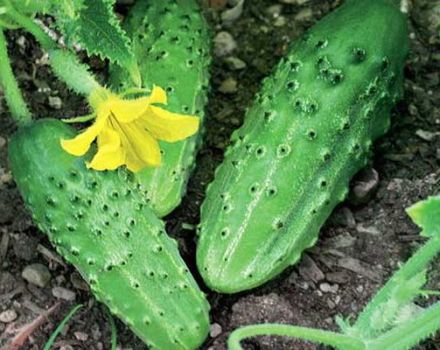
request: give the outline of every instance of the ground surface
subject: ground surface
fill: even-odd
[[[265,322],[278,322],[335,329],[334,316],[354,317],[375,291],[420,242],[417,229],[407,218],[404,209],[419,200],[439,191],[440,136],[435,133],[440,131],[440,42],[437,35],[440,21],[440,1],[417,0],[411,14],[411,52],[405,74],[405,101],[398,106],[393,116],[393,126],[388,135],[376,144],[372,166],[380,176],[377,188],[365,204],[355,205],[352,200],[345,202],[335,211],[322,231],[318,245],[306,254],[299,265],[287,271],[277,279],[256,290],[232,296],[220,295],[207,291],[212,307],[212,333],[202,349],[224,349],[228,332],[241,325]],[[13,335],[14,328],[29,323],[60,300],[62,304],[43,326],[32,335],[23,349],[41,349],[56,325],[72,305],[82,302],[85,306],[58,338],[55,349],[110,349],[110,328],[104,308],[97,303],[75,270],[58,259],[47,239],[36,229],[24,207],[9,172],[6,157],[8,140],[15,127],[8,119],[5,104],[1,100],[0,109],[0,311],[0,347]],[[219,4],[220,11],[207,11],[215,34],[221,31],[230,32],[236,43],[236,49],[222,56],[215,55],[212,71],[212,87],[205,142],[197,160],[197,167],[182,206],[167,218],[169,233],[179,240],[183,256],[193,268],[194,231],[182,224],[197,224],[199,208],[206,185],[212,180],[214,168],[220,163],[231,132],[242,123],[245,108],[249,105],[262,80],[284,53],[288,42],[295,38],[336,5],[339,1],[261,0],[247,1],[242,14],[228,26],[220,20],[222,0],[210,0],[210,5]],[[72,96],[63,85],[53,78],[41,52],[29,36],[10,33],[12,57],[16,73],[34,112],[39,117],[66,117],[85,113],[85,106],[79,97]],[[249,349],[316,349],[314,345],[273,338],[261,338],[246,342]],[[23,269],[37,263],[50,273],[50,279],[44,289],[22,279]],[[121,349],[144,349],[142,343],[118,321],[119,344]],[[424,344],[423,349],[440,349],[440,341],[433,340]],[[440,288],[439,277],[433,276],[431,288]],[[104,70],[100,62],[92,61],[95,70]],[[374,178],[371,168],[364,176]],[[244,64],[229,57],[239,58]]]

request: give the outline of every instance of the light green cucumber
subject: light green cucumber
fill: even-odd
[[[402,95],[403,68],[408,49],[407,28],[406,19],[397,6],[398,1],[384,0],[348,0],[336,10],[317,23],[302,39],[293,44],[272,75],[266,79],[260,92],[246,115],[244,125],[233,134],[231,146],[227,149],[224,161],[216,172],[215,179],[209,186],[201,211],[201,221],[197,255],[197,265],[205,281],[212,289],[226,293],[232,293],[256,287],[273,278],[287,267],[297,262],[303,250],[315,244],[321,227],[336,205],[346,198],[350,178],[367,164],[373,141],[385,133],[390,125],[390,110]]]
[[[210,37],[206,23],[195,0],[152,1],[138,0],[129,15],[125,28],[132,40],[144,87],[151,89],[154,85],[160,86],[167,91],[168,101],[167,110],[177,113],[195,115],[203,120],[208,88],[210,56]],[[195,136],[176,143],[160,143],[163,154],[161,167],[155,168],[147,168],[136,175],[154,212],[161,218],[178,206],[185,192],[189,176],[195,165],[196,152],[201,139],[201,129]],[[113,66],[111,78],[114,86],[123,89],[131,86],[128,76]]]
[[[60,254],[76,267],[89,284],[96,297],[110,308],[111,312],[122,319],[152,349],[170,350],[175,349],[196,349],[203,342],[209,329],[208,304],[179,254],[176,241],[167,236],[163,222],[156,217],[147,204],[144,197],[131,182],[125,171],[99,172],[87,169],[85,165],[85,159],[72,156],[61,149],[60,138],[71,139],[75,134],[74,130],[62,122],[48,119],[35,122],[22,128],[12,137],[9,147],[10,164],[14,178],[28,208],[41,231],[45,232]]]

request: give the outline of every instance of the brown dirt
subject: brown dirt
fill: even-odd
[[[428,140],[416,135],[416,131],[440,132],[440,43],[438,34],[440,2],[431,0],[417,0],[411,14],[411,52],[406,69],[405,98],[394,111],[392,131],[377,143],[371,165],[378,173],[380,178],[377,190],[366,204],[358,205],[349,200],[337,208],[322,230],[319,243],[307,253],[299,265],[286,271],[280,277],[256,290],[231,296],[221,295],[206,290],[212,306],[212,322],[221,326],[221,334],[214,338],[209,337],[202,349],[223,350],[228,333],[240,325],[265,322],[278,322],[335,329],[334,317],[338,315],[354,318],[373,294],[396,268],[398,262],[407,258],[419,243],[418,230],[405,215],[405,207],[439,191],[440,136]],[[246,62],[246,68],[232,71],[222,58],[215,57],[212,69],[212,86],[205,143],[197,159],[197,168],[189,184],[188,193],[181,206],[167,218],[169,234],[179,239],[182,254],[194,271],[195,231],[182,228],[183,223],[196,225],[206,185],[212,180],[215,167],[220,163],[231,132],[241,124],[244,114],[261,82],[284,53],[288,43],[334,7],[339,1],[307,1],[302,5],[282,5],[281,14],[285,22],[268,14],[268,7],[282,3],[271,0],[247,1],[243,14],[229,26],[222,25],[218,12],[208,12],[215,33],[224,29],[232,34],[239,45],[233,55]],[[0,135],[7,143],[0,146],[0,311],[11,310],[17,313],[16,325],[23,325],[35,319],[41,311],[55,304],[57,300],[52,294],[52,287],[60,286],[75,292],[75,301],[63,304],[53,317],[31,337],[24,349],[41,349],[51,333],[70,307],[77,302],[85,305],[57,340],[55,349],[110,349],[110,327],[105,309],[97,303],[73,268],[57,261],[42,252],[41,246],[54,253],[51,245],[33,224],[23,205],[9,172],[6,157],[8,140],[15,128],[2,101],[0,105]],[[42,60],[43,53],[30,37],[21,33],[9,33],[14,68],[36,117],[66,117],[85,113],[85,105],[81,98],[70,93],[63,84],[57,81]],[[248,349],[315,349],[315,345],[303,344],[287,339],[265,337],[246,341]],[[51,279],[47,287],[41,288],[26,283],[21,276],[24,266],[39,262],[50,269]],[[117,322],[120,349],[144,349],[142,343],[121,323]],[[220,83],[231,77],[238,81],[238,91],[229,95],[219,91]],[[11,324],[0,323],[0,346],[11,336],[7,331]],[[63,103],[62,110],[53,109],[48,102],[49,96],[59,96]],[[419,349],[440,349],[440,340],[430,340]],[[440,288],[439,273],[432,273],[431,288]],[[102,72],[102,63],[92,60],[92,67]]]

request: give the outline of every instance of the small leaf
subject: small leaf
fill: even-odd
[[[121,27],[118,19],[113,10],[114,0],[86,0],[85,6],[80,12],[78,17],[71,21],[66,21],[62,22],[60,27],[66,37],[68,43],[77,42],[85,48],[89,55],[97,55],[104,59],[108,59],[112,62],[116,63],[127,70],[136,85],[140,85],[141,79],[136,60],[134,56],[130,40]],[[71,14],[75,14],[75,7],[67,7],[66,5],[64,12]],[[57,18],[57,21],[62,19]]]
[[[421,235],[428,237],[440,237],[440,195],[435,197],[430,197],[426,200],[417,203],[411,207],[407,209],[407,213],[416,224],[422,229]]]

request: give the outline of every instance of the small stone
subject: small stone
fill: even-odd
[[[335,293],[339,290],[339,286],[337,284],[331,285],[329,283],[323,282],[325,283],[321,283],[319,287],[322,292],[327,293]]]
[[[439,161],[440,159],[440,148],[437,148],[436,151],[436,156]]]
[[[85,291],[89,291],[89,287],[87,283],[84,280],[79,273],[75,271],[75,272],[72,273],[70,277],[70,281],[75,288],[81,290]]]
[[[79,332],[74,332],[74,335],[77,340],[84,342],[88,340],[88,334],[83,332],[81,332],[77,331]]]
[[[282,16],[278,16],[274,22],[274,26],[277,27],[282,27],[286,25],[287,21],[286,17]]]
[[[28,282],[37,286],[44,288],[50,280],[51,278],[51,274],[48,268],[44,265],[37,263],[36,264],[32,264],[25,267],[22,273],[22,277]]]
[[[61,350],[74,350],[74,349],[71,345],[67,344],[63,345],[58,349]]]
[[[219,336],[222,332],[222,327],[217,323],[215,323],[210,326],[210,336],[213,338],[215,338]]]
[[[352,236],[347,232],[345,232],[337,236],[327,239],[326,242],[325,246],[328,247],[335,249],[347,248],[353,246],[356,240],[356,238]]]
[[[225,94],[232,94],[236,93],[238,89],[237,87],[238,83],[237,82],[234,78],[230,77],[229,77],[222,82],[219,88],[219,91]]]
[[[347,258],[342,258],[338,260],[338,266],[348,270],[354,272],[371,280],[376,281],[380,281],[381,279],[381,274],[376,271],[374,271],[368,266],[364,263],[357,259],[349,257],[345,257]]]
[[[375,227],[373,226],[365,226],[362,224],[360,224],[356,226],[356,230],[360,233],[364,233],[378,236],[379,235],[382,233]]]
[[[11,173],[9,172],[5,173],[0,175],[0,182],[4,184],[8,184],[12,183],[13,178]]]
[[[52,288],[52,294],[54,297],[68,301],[73,301],[76,299],[76,295],[75,292],[65,288],[56,286]]]
[[[220,57],[225,56],[230,54],[237,48],[237,44],[235,40],[230,33],[225,31],[221,31],[215,36],[214,41],[214,52],[216,56]]]
[[[327,299],[327,304],[330,309],[334,309],[336,306],[336,305],[333,301],[329,299],[328,301]]]
[[[0,322],[4,323],[8,323],[12,322],[17,319],[18,316],[15,310],[11,309],[9,309],[0,313]]]
[[[237,0],[233,5],[234,7],[230,9],[225,10],[221,15],[222,21],[229,24],[232,22],[238,19],[241,15],[243,11],[244,0]]]
[[[314,282],[318,282],[324,279],[325,277],[324,273],[320,270],[315,261],[306,254],[304,254],[298,267],[299,273],[305,280],[310,280]]]
[[[6,140],[5,138],[0,136],[0,149],[2,149],[6,144]]]
[[[246,68],[246,63],[242,60],[236,57],[232,56],[225,58],[225,62],[231,70],[241,70],[245,68]]]
[[[434,140],[436,137],[440,135],[440,132],[431,132],[419,129],[415,133],[418,137],[424,140],[429,142]]]
[[[338,271],[336,272],[331,272],[326,274],[326,279],[328,282],[340,284],[344,284],[346,283],[350,280],[350,276],[344,271]]]
[[[60,97],[53,97],[49,96],[49,106],[54,109],[56,109],[58,110],[62,108],[62,101]]]
[[[281,4],[270,5],[266,10],[266,13],[271,16],[275,18],[279,16],[281,14],[283,7]]]
[[[350,201],[354,204],[363,204],[368,202],[373,194],[376,190],[378,186],[379,182],[379,175],[377,171],[373,168],[369,168],[364,170],[359,174],[354,182],[350,196]]]
[[[302,9],[295,17],[296,20],[299,21],[306,20],[311,18],[313,14],[311,9],[309,8],[304,8],[306,9]]]
[[[16,42],[21,48],[25,48],[26,43],[26,39],[22,34],[16,41]]]
[[[290,4],[298,5],[302,5],[308,2],[310,0],[281,0],[281,3]]]

